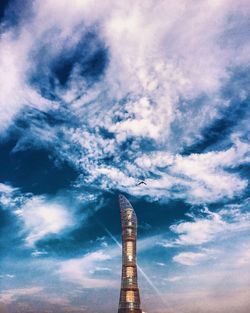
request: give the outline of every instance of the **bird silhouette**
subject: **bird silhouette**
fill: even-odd
[[[138,186],[143,185],[141,184],[147,185],[145,181],[141,181],[135,185]]]

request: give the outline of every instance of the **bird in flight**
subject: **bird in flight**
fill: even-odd
[[[143,185],[141,184],[147,185],[145,181],[141,181],[137,183],[136,186],[138,186]]]

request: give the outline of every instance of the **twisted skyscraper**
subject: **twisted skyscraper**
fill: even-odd
[[[119,306],[118,313],[142,313],[142,310],[140,308],[140,298],[137,277],[136,252],[137,226],[137,218],[132,206],[125,196],[119,194],[119,202],[121,215],[122,233],[122,269],[121,286]]]

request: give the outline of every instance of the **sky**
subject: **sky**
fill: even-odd
[[[250,154],[249,131],[250,125],[250,5],[248,0],[180,0],[176,1],[146,0],[141,1],[89,0],[2,0],[0,6],[0,313],[104,313],[117,312],[119,297],[121,266],[121,231],[118,195],[123,193],[133,205],[138,219],[138,245],[139,284],[143,311],[157,313],[247,313],[250,309],[250,227],[249,168]],[[145,180],[148,185],[135,186],[141,180]]]

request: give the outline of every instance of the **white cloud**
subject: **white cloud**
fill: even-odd
[[[6,274],[6,277],[10,278],[14,278],[16,276],[12,274]]]
[[[178,235],[178,239],[175,242],[175,244],[180,245],[199,245],[211,241],[218,233],[222,232],[228,228],[228,223],[223,220],[221,215],[217,213],[213,213],[207,210],[206,209],[207,218],[198,218],[194,220],[196,221],[190,222],[181,222],[180,224],[172,225],[170,228],[174,233]]]
[[[165,266],[166,266],[166,264],[161,262],[156,262],[157,265],[162,267]]]
[[[26,243],[30,246],[34,246],[36,242],[48,235],[57,234],[74,225],[74,218],[66,207],[62,204],[55,201],[46,199],[45,197],[39,196],[35,196],[29,200],[20,208],[15,211],[15,213],[22,221],[24,225],[24,231],[27,235],[26,236]]]
[[[212,257],[206,253],[198,252],[181,252],[173,257],[173,261],[179,263],[183,265],[193,266],[210,259]]]
[[[244,191],[248,184],[247,180],[234,173],[227,171],[240,165],[249,163],[249,145],[235,138],[233,146],[225,150],[183,156],[179,154],[173,154],[163,151],[150,153],[146,154],[136,150],[134,156],[131,150],[131,158],[136,157],[133,163],[129,160],[123,162],[119,160],[119,151],[116,151],[118,143],[113,140],[106,142],[97,135],[89,135],[85,132],[79,130],[71,133],[70,138],[74,138],[74,146],[77,141],[82,142],[84,150],[88,152],[80,153],[81,147],[75,147],[79,152],[73,155],[68,152],[61,157],[68,158],[82,170],[88,170],[87,183],[99,183],[104,188],[113,188],[119,185],[121,189],[128,191],[132,194],[140,196],[145,195],[154,199],[185,198],[189,202],[194,204],[215,202],[226,199],[231,199],[240,194]],[[114,157],[115,160],[112,166],[98,161],[103,155]],[[145,177],[147,182],[147,186],[136,187],[137,180],[141,177]],[[71,149],[70,142],[67,149]]]
[[[182,276],[172,276],[174,277],[166,278],[165,277],[164,281],[172,282],[176,282],[184,279],[183,278]]]
[[[10,124],[12,124],[17,115],[25,106],[30,105],[34,107],[39,107],[45,109],[54,107],[54,104],[43,98],[33,89],[26,83],[26,73],[30,65],[28,57],[34,43],[34,37],[29,29],[22,28],[20,36],[16,36],[14,31],[9,30],[9,31],[1,36],[0,61],[1,76],[0,81],[1,86],[0,99],[1,116],[0,121],[0,131],[2,132],[6,130]]]
[[[188,214],[188,216],[192,218],[192,221],[182,221],[179,223],[171,225],[170,229],[177,237],[176,239],[163,241],[159,244],[167,248],[177,246],[192,246],[199,245],[201,246],[207,243],[216,241],[217,243],[221,240],[232,237],[236,236],[238,233],[247,231],[250,226],[250,216],[249,212],[244,212],[243,209],[247,202],[246,203],[237,208],[237,205],[234,207],[227,206],[217,212],[210,212],[207,208],[196,214]]]
[[[213,95],[221,86],[221,82],[228,78],[227,66],[238,52],[224,48],[218,41],[224,34],[226,25],[226,16],[233,13],[241,14],[239,8],[225,2],[219,6],[214,6],[207,1],[189,6],[184,0],[177,4],[163,3],[156,5],[150,1],[144,4],[131,3],[126,5],[130,8],[128,12],[125,5],[111,13],[108,24],[105,29],[112,52],[112,57],[110,69],[107,75],[110,81],[118,80],[119,91],[131,92],[135,99],[124,105],[128,113],[124,120],[116,124],[118,133],[126,131],[128,135],[132,134],[156,138],[161,141],[168,137],[170,124],[175,120],[179,120],[179,129],[183,129],[180,138],[180,132],[171,134],[179,143],[184,141],[190,144],[194,137],[199,134],[200,128],[207,124],[217,116],[218,108],[228,104],[217,99]],[[209,104],[205,103],[187,110],[182,104],[178,104],[179,95],[188,99],[185,106],[191,106],[187,103],[201,93],[212,94],[215,101],[209,99]]]
[[[125,187],[129,186],[134,185],[136,184],[136,180],[132,177],[130,177],[118,169],[113,167],[99,167],[101,168],[96,168],[96,174],[98,175],[102,175],[106,176],[106,178],[103,183],[104,187],[110,186],[111,184],[115,185],[119,181],[120,182],[120,186],[125,186]],[[105,181],[106,179],[106,183]]]
[[[112,271],[111,268],[107,267],[97,267],[99,266],[95,267],[94,269],[89,271],[90,274],[94,274],[98,272],[111,272]]]
[[[249,145],[236,139],[234,144],[230,149],[219,151],[215,151],[198,154],[192,154],[188,156],[163,154],[162,152],[139,156],[135,161],[138,165],[146,174],[148,170],[159,176],[155,179],[147,179],[149,185],[138,191],[141,194],[151,194],[152,196],[169,197],[170,195],[182,198],[185,197],[190,203],[203,203],[216,202],[225,198],[232,198],[243,191],[247,186],[247,181],[236,174],[230,173],[226,170],[240,165],[249,163],[249,158],[248,153],[249,149]],[[174,187],[178,191],[170,193]],[[131,189],[132,192],[137,193],[137,189]],[[160,170],[167,167],[167,170]]]
[[[0,187],[1,188],[0,193],[0,202],[1,206],[5,207],[4,208],[10,205],[11,205],[12,201],[11,195],[10,195],[12,191],[11,187],[10,187],[7,185],[1,184]]]
[[[192,218],[192,221],[184,221],[170,226],[170,230],[177,236],[177,238],[160,242],[159,244],[166,248],[172,247],[179,248],[177,254],[173,257],[173,261],[185,265],[196,265],[208,260],[216,259],[216,265],[222,269],[227,269],[231,270],[239,267],[248,266],[249,252],[248,238],[242,245],[242,239],[246,235],[248,236],[250,225],[250,216],[249,212],[244,210],[249,201],[244,202],[240,205],[231,206],[226,206],[218,212],[212,212],[207,209],[197,213],[197,215],[191,214],[187,215]],[[180,250],[184,247],[191,247],[194,246],[198,246],[200,250],[184,252]]]
[[[16,189],[11,186],[7,184],[0,183],[0,192],[3,193],[10,193],[14,191],[16,191],[14,190]]]
[[[0,183],[0,204],[3,209],[12,209],[19,205],[25,200],[25,196],[23,197],[19,195],[19,189],[13,187],[9,184]]]
[[[15,277],[15,275],[11,274],[3,274],[5,275],[0,275],[0,278],[6,278],[4,277],[9,278],[11,279]]]
[[[29,287],[31,288],[27,288],[11,289],[3,290],[0,294],[0,301],[3,303],[8,304],[16,300],[18,297],[22,296],[39,295],[43,289],[44,288],[38,287]]]
[[[34,251],[30,254],[34,257],[38,257],[42,255],[47,255],[48,253],[49,252],[36,250]]]
[[[93,275],[97,270],[97,272],[101,270],[109,271],[109,268],[103,266],[104,262],[111,259],[111,256],[104,251],[100,250],[98,251],[92,252],[85,255],[84,257],[76,259],[71,259],[60,263],[59,269],[57,272],[62,279],[71,281],[79,284],[85,288],[100,288],[115,287],[117,284],[117,282],[109,277],[109,278],[104,279],[94,277]]]

